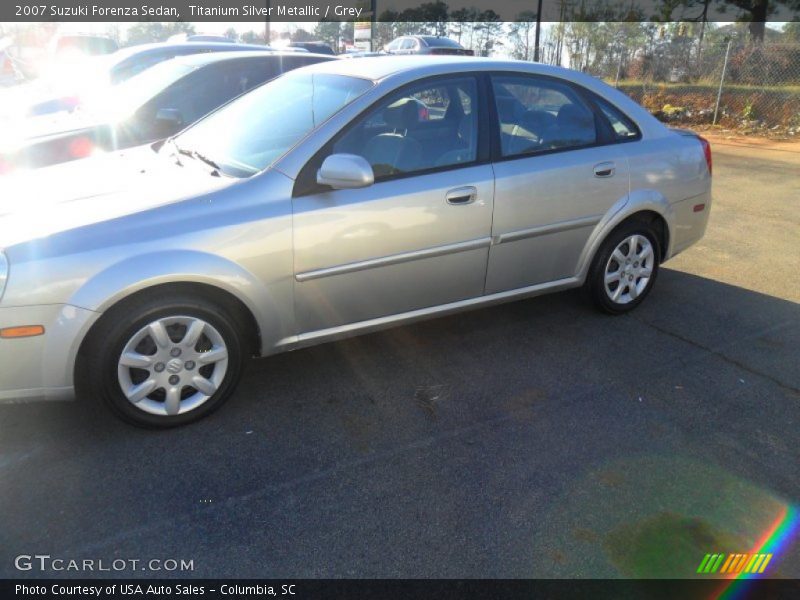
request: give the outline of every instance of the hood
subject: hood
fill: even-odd
[[[196,165],[197,161],[185,160],[181,167],[174,160],[157,154],[148,145],[130,150],[29,171],[22,171],[0,177],[0,249],[60,232],[140,212],[227,187],[239,180],[211,175],[207,168]]]

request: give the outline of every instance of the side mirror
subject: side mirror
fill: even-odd
[[[321,185],[327,185],[335,189],[350,189],[367,187],[374,183],[374,174],[371,166],[363,156],[348,154],[332,154],[325,159],[317,174],[317,183]]]
[[[170,108],[160,108],[156,114],[156,121],[163,127],[180,128],[185,124],[181,113],[178,109]]]

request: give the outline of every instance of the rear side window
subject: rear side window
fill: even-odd
[[[597,143],[597,129],[594,113],[570,87],[550,80],[531,77],[507,76],[494,76],[492,80],[500,131],[502,156],[507,157],[519,156],[560,149],[583,147]]]
[[[638,138],[640,134],[638,129],[634,123],[618,109],[600,97],[595,96],[593,100],[607,119],[612,127],[615,139],[620,141]]]

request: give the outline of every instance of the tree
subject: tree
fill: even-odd
[[[443,36],[447,35],[448,9],[447,4],[439,0],[421,4],[417,9],[417,20],[423,23],[427,33],[432,35]]]
[[[517,17],[515,21],[510,24],[509,29],[509,38],[513,46],[511,54],[516,59],[528,61],[534,59],[534,40],[536,24],[536,13],[532,11],[522,11]]]
[[[241,34],[241,42],[249,44],[259,44],[266,45],[266,36],[264,30],[256,32],[256,31],[251,30]]]
[[[228,38],[234,41],[238,41],[239,37],[239,36],[235,28],[231,27],[227,28],[229,29],[226,29],[223,35]]]
[[[504,45],[500,39],[503,31],[503,25],[498,14],[494,11],[490,9],[481,12],[478,16],[477,20],[474,25],[478,43],[476,53],[481,56],[489,56],[492,50],[497,46]]]
[[[314,38],[327,43],[338,51],[341,33],[341,24],[337,21],[320,21],[315,28],[314,33]]]
[[[785,24],[783,28],[783,32],[787,41],[794,43],[800,43],[800,21],[793,21]]]
[[[473,8],[461,8],[450,13],[450,35],[454,36],[459,43],[467,47],[471,47],[474,27],[474,23],[477,19],[477,11]]]
[[[131,45],[164,41],[171,36],[176,34],[183,33],[191,35],[196,33],[195,27],[191,23],[181,22],[139,22],[131,26],[128,30],[126,38],[126,45]]]
[[[302,28],[297,28],[292,32],[290,37],[291,41],[296,42],[302,42],[315,40],[312,34],[306,30]]]

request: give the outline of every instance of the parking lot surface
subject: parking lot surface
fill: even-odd
[[[15,555],[41,553],[64,558],[193,560],[193,572],[99,573],[118,576],[273,577],[545,577],[692,576],[706,552],[747,552],[778,526],[794,527],[791,507],[800,501],[800,210],[800,153],[715,145],[714,202],[709,230],[701,243],[664,265],[651,297],[629,316],[609,317],[597,313],[574,291],[470,312],[253,362],[232,401],[209,419],[182,429],[155,433],[128,427],[88,402],[0,406],[0,576],[43,576],[14,569]],[[773,575],[800,578],[800,547],[784,545],[769,568]],[[53,576],[86,576],[92,573],[46,572]]]

